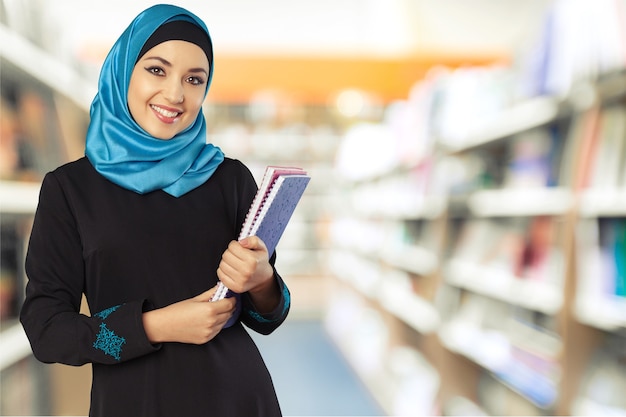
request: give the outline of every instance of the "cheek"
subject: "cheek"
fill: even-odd
[[[137,122],[136,118],[143,107],[143,101],[144,94],[139,83],[131,78],[131,82],[129,83],[128,94],[127,98],[128,108],[132,116]]]
[[[204,93],[201,94],[195,91],[185,97],[187,101],[188,111],[196,116],[200,111],[202,107],[204,100]]]

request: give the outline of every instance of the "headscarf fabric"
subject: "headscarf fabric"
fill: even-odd
[[[99,173],[114,183],[137,193],[143,194],[160,189],[175,197],[179,197],[201,185],[213,174],[224,158],[223,152],[217,147],[206,142],[206,121],[201,110],[194,122],[185,130],[168,140],[158,139],[149,134],[134,121],[127,105],[128,88],[135,63],[144,44],[161,25],[168,22],[182,20],[193,23],[206,32],[209,42],[211,38],[208,29],[202,20],[187,10],[173,5],[155,5],[141,12],[131,23],[114,44],[104,61],[100,74],[97,93],[91,105],[90,114],[91,118],[86,137],[86,156]],[[205,97],[212,79],[214,63],[210,62],[209,74],[205,92]]]
[[[135,65],[144,54],[149,50],[159,44],[171,40],[181,40],[193,43],[201,48],[207,57],[210,66],[212,65],[213,57],[212,45],[206,32],[195,24],[184,20],[176,20],[165,23],[155,30],[144,44],[137,58]]]

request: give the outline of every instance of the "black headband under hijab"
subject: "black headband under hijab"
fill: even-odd
[[[181,40],[193,43],[198,46],[203,50],[207,57],[210,65],[212,65],[213,56],[212,45],[210,40],[204,30],[193,23],[183,20],[176,20],[165,23],[156,29],[151,36],[147,39],[139,53],[136,62],[150,49],[161,43],[172,40]]]

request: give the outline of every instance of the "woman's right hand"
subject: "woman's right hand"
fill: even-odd
[[[211,303],[211,298],[215,292],[215,287],[195,297],[172,304],[165,307],[147,312],[143,314],[143,324],[147,336],[151,343],[176,342],[194,344],[204,344],[214,338],[222,329],[235,310],[236,298],[226,298]]]

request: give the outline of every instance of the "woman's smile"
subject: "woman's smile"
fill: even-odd
[[[158,118],[165,123],[171,124],[177,121],[182,113],[182,111],[177,110],[169,108],[162,106],[151,104],[150,106],[154,111],[157,117]]]

